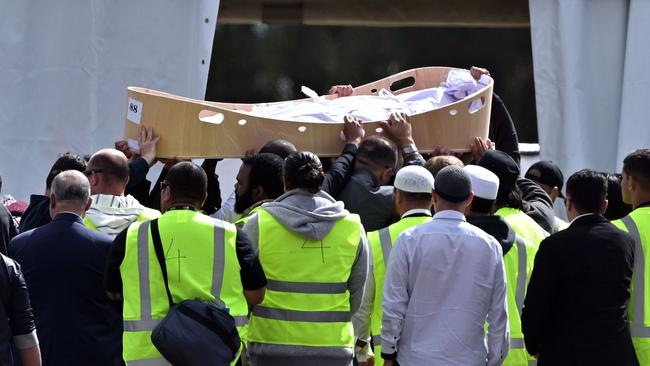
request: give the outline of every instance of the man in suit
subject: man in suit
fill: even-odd
[[[528,352],[539,359],[538,365],[612,365],[623,366],[639,364],[632,343],[627,314],[630,297],[630,285],[634,260],[634,243],[631,237],[611,224],[602,215],[606,208],[607,181],[603,175],[592,170],[581,170],[570,177],[567,183],[566,204],[569,218],[572,222],[568,228],[543,240],[537,253],[522,312],[522,327]]]
[[[112,241],[110,236],[96,232],[84,226],[82,218],[90,205],[90,188],[88,180],[80,171],[68,170],[57,175],[52,182],[50,198],[50,211],[53,219],[48,225],[20,234],[12,240],[10,248],[11,256],[21,264],[28,287],[36,322],[44,365],[80,365],[111,366],[121,364],[121,338],[122,326],[119,308],[107,298],[103,288],[103,276],[105,264]]]

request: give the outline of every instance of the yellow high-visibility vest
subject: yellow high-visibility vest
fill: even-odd
[[[512,247],[504,257],[504,264],[506,275],[507,287],[508,319],[510,334],[510,350],[503,364],[507,366],[527,366],[531,359],[525,348],[524,338],[521,326],[521,314],[527,286],[533,267],[534,259],[541,242],[548,234],[531,218],[520,210],[512,208],[501,208],[495,213],[504,219],[517,234],[515,241]]]
[[[629,309],[630,330],[632,339],[639,362],[641,366],[650,366],[650,279],[650,261],[645,261],[645,255],[649,253],[650,247],[650,207],[644,206],[636,209],[623,219],[612,221],[612,223],[632,236],[635,242],[633,275],[631,287],[631,298]]]
[[[201,299],[215,302],[226,308],[235,319],[238,329],[247,323],[248,309],[240,277],[240,267],[236,252],[236,240],[237,232],[235,226],[191,210],[174,210],[167,212],[158,219],[159,229],[166,260],[169,286],[174,302],[190,299]],[[128,365],[163,365],[167,364],[151,341],[151,334],[156,325],[164,318],[169,310],[169,304],[162,275],[151,238],[150,221],[132,223],[127,232],[125,256],[120,268],[123,287],[123,357]]]
[[[339,347],[354,348],[354,339],[350,310],[350,295],[347,284],[358,253],[362,229],[358,215],[351,214],[337,221],[329,233],[321,240],[312,240],[288,230],[269,213],[264,208],[258,211],[259,239],[259,258],[267,278],[266,294],[263,302],[253,308],[249,328],[249,342],[254,343],[301,346]]]

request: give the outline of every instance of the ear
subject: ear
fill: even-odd
[[[600,214],[601,212],[601,214],[605,213],[608,207],[608,203],[609,203],[607,199],[605,199],[601,208]]]
[[[573,209],[573,202],[571,196],[566,196],[565,201],[565,205],[567,212]]]
[[[49,196],[50,200],[50,209],[53,210],[56,208],[57,202],[55,197],[54,194],[50,194]]]
[[[549,195],[553,202],[558,196],[559,198],[560,191],[558,187],[556,186],[555,185],[552,189],[550,194]]]
[[[89,210],[92,204],[92,198],[89,197],[89,198],[85,206],[84,211],[84,212]]]
[[[470,193],[465,203],[465,209],[470,206],[473,201],[474,196],[473,193]]]
[[[284,191],[287,192],[289,190],[288,187],[289,186],[288,181],[286,177],[283,177],[283,181]]]
[[[256,186],[256,187],[252,189],[252,192],[253,198],[255,201],[259,201],[265,198],[267,196],[266,195],[262,186]]]

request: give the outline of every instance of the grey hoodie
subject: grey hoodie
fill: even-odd
[[[302,189],[296,189],[285,193],[273,202],[265,203],[262,207],[287,229],[313,240],[320,240],[330,232],[337,221],[349,214],[343,203],[334,199],[328,194],[322,191],[314,194]],[[288,356],[298,365],[303,357],[313,366],[319,365],[317,356],[322,356],[326,358],[330,365],[347,365],[353,357],[353,349],[341,347],[319,347],[297,346],[251,343],[249,349],[254,361],[266,365],[283,364]],[[350,276],[348,280],[348,289],[350,293],[350,301],[351,317],[359,309],[363,296],[365,284],[369,268],[369,252],[365,232],[361,226],[360,243],[356,259],[352,267]],[[254,213],[243,228],[256,249],[259,247],[259,238],[258,215]]]

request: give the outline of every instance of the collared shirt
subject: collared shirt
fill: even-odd
[[[584,213],[586,214],[582,214],[577,216],[572,220],[571,220],[570,224],[574,224],[572,223],[574,222],[578,219],[585,216],[594,215],[599,215],[596,213]]]
[[[397,352],[397,361],[403,365],[500,365],[509,350],[505,274],[501,247],[495,239],[478,228],[467,223],[462,213],[455,211],[442,211],[435,214],[432,221],[407,230],[399,236],[391,253],[383,292],[382,352],[387,355]],[[486,349],[484,325],[487,319],[489,326]]]
[[[401,217],[402,219],[406,217],[413,216],[432,216],[430,210],[426,209],[416,208],[417,209],[412,209],[405,212]]]

